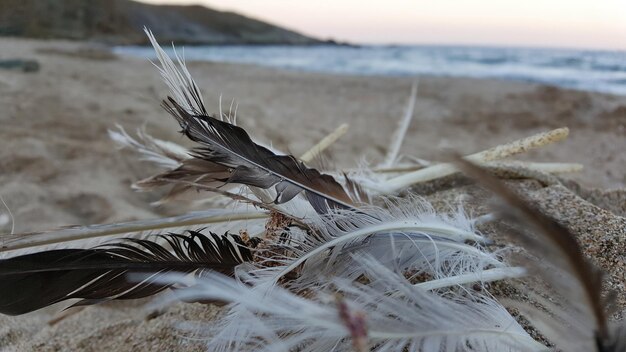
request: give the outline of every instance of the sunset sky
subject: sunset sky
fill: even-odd
[[[320,0],[316,1],[270,0],[141,0],[151,3],[201,4],[220,10],[233,11],[283,26],[310,35],[326,39],[330,38],[357,43],[440,44],[469,44],[616,49],[626,50],[626,0],[429,0],[395,0],[377,1],[355,0]]]

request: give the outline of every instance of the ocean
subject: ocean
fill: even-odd
[[[296,70],[338,74],[397,76],[418,76],[422,75],[460,77],[489,78],[541,83],[574,89],[626,95],[626,51],[606,51],[559,49],[509,48],[454,46],[343,46],[324,45],[320,46],[190,46],[178,48],[179,54],[183,53],[186,60],[197,60],[252,64]],[[113,49],[117,54],[156,59],[150,47],[126,46]]]

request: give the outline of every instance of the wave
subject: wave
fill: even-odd
[[[329,45],[319,46],[194,46],[185,48],[186,60],[195,60],[252,64],[296,70],[355,75],[411,76],[420,75],[464,77],[503,79],[547,84],[576,89],[626,95],[626,52],[552,49],[504,48],[456,46],[365,46],[356,47]],[[144,57],[154,59],[152,50],[146,47],[118,47],[114,50],[119,54]]]

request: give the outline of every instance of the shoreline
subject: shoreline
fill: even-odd
[[[394,79],[420,80],[424,78],[438,79],[491,81],[500,82],[503,84],[527,84],[541,86],[579,93],[587,93],[618,97],[626,97],[626,93],[621,94],[599,90],[583,89],[556,85],[537,81],[503,77],[494,78],[465,75],[423,74],[418,74],[414,75],[408,74],[361,73],[360,74],[347,72],[334,72],[311,69],[272,66],[255,63],[209,60],[185,60],[189,64],[200,64],[204,63],[214,65],[231,65],[261,69],[274,70],[299,74],[309,74],[332,77],[362,78],[383,79],[387,78]],[[112,53],[117,56],[122,60],[149,61],[138,56],[116,53],[113,49]],[[215,47],[220,47],[239,46],[235,44],[233,45],[218,45]],[[318,45],[304,45],[302,47],[314,47]]]
[[[626,76],[626,72],[619,58],[624,55],[617,52],[538,49],[494,47],[412,46],[365,45],[360,47],[318,46],[290,46],[278,45],[258,46],[238,45],[216,46],[188,46],[176,44],[178,53],[183,52],[187,61],[219,63],[244,63],[293,71],[337,75],[347,75],[367,77],[418,77],[491,79],[515,82],[551,85],[565,89],[626,96],[626,85],[623,80]],[[112,48],[113,52],[124,57],[155,58],[152,49],[146,46],[118,46]],[[171,47],[166,46],[166,51],[173,55]]]

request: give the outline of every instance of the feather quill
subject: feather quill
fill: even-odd
[[[141,237],[145,234],[163,230],[173,231],[173,229],[211,224],[214,228],[216,223],[227,223],[236,225],[239,221],[262,220],[267,217],[267,212],[255,210],[238,209],[206,209],[208,210],[197,211],[171,217],[106,224],[67,227],[58,230],[36,233],[9,234],[0,236],[0,259],[44,250],[59,249],[55,246],[61,246],[65,248],[69,245],[82,248],[98,245],[117,237]]]

